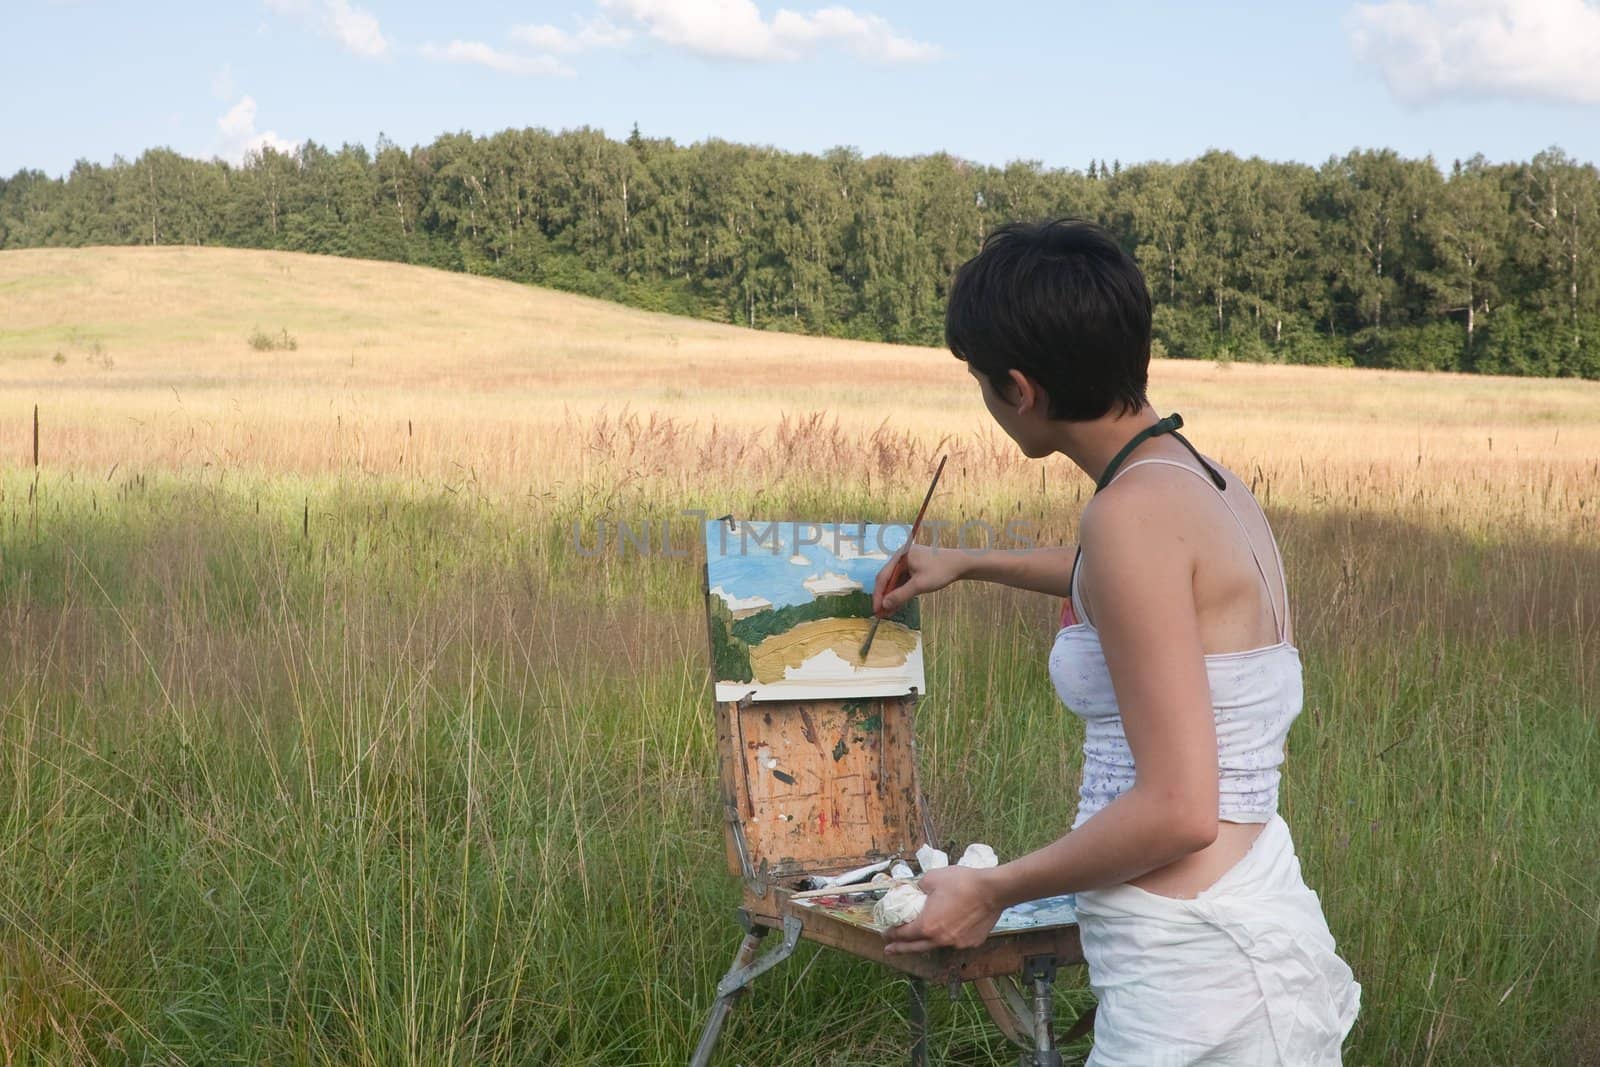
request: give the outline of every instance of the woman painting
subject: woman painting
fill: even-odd
[[[1199,452],[1146,401],[1151,302],[1139,268],[1108,234],[1089,223],[1066,221],[1000,227],[955,275],[947,311],[946,343],[968,365],[992,417],[1030,459],[1062,452],[1097,485],[1082,515],[1078,547],[976,552],[908,546],[905,584],[888,590],[886,566],[874,595],[880,615],[960,579],[995,582],[1062,597],[1067,606],[1049,658],[1049,675],[1067,707],[1086,722],[1079,809],[1069,832],[1036,851],[989,870],[947,869],[924,876],[927,904],[919,919],[890,932],[892,953],[979,945],[1008,905],[1067,892],[1077,893],[1083,947],[1098,1005],[1090,1067],[1335,1064],[1358,1009],[1360,988],[1336,950],[1316,894],[1305,885],[1277,796],[1285,738],[1303,703],[1301,661],[1292,637],[1282,561],[1265,515],[1239,477]]]

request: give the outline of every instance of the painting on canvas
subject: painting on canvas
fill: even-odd
[[[881,622],[865,661],[858,654],[872,621],[871,593],[878,571],[905,542],[908,529],[897,525],[738,520],[713,520],[705,523],[709,619],[717,700],[792,700],[883,697],[925,692],[923,653],[916,601]]]

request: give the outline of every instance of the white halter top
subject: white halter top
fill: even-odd
[[[1220,821],[1265,824],[1275,815],[1285,737],[1303,705],[1303,677],[1299,651],[1289,641],[1265,570],[1251,543],[1251,554],[1268,592],[1278,630],[1278,643],[1244,651],[1206,655],[1205,660],[1214,712],[1218,752]],[[1135,770],[1099,637],[1091,623],[1082,621],[1059,630],[1049,660],[1049,676],[1066,707],[1085,721],[1084,756],[1079,808],[1071,828],[1075,829],[1135,782]],[[1171,459],[1151,458],[1127,464],[1115,477],[1143,464],[1165,464],[1192,472],[1218,492],[1250,545],[1249,535],[1226,496],[1200,471]],[[1071,591],[1076,618],[1087,620],[1077,602],[1077,577],[1075,571]],[[1281,555],[1277,556],[1280,589],[1286,590]]]

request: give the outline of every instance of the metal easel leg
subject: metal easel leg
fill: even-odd
[[[1031,1055],[1024,1053],[1021,1058],[1022,1067],[1062,1067],[1062,1058],[1055,1041],[1053,1026],[1053,982],[1058,967],[1055,956],[1028,957],[1024,962],[1023,979],[1031,987],[1033,1006],[1033,1024],[1034,1050]]]
[[[799,919],[791,915],[785,917],[783,926],[784,938],[778,948],[757,959],[757,951],[768,929],[745,922],[747,931],[730,970],[718,984],[715,1002],[690,1062],[690,1067],[707,1067],[723,1026],[736,999],[758,976],[789,957],[798,943],[801,926]]]
[[[927,984],[923,979],[912,977],[909,982],[909,1017],[911,1033],[911,1048],[910,1057],[911,1067],[927,1067],[928,1059],[928,1049]]]

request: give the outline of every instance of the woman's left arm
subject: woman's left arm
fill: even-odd
[[[1218,793],[1215,726],[1193,591],[1195,544],[1173,517],[1171,498],[1147,493],[1107,491],[1085,513],[1082,531],[1085,566],[1092,565],[1096,622],[1135,767],[1135,784],[1073,831],[1025,856],[988,870],[947,869],[925,874],[922,884],[930,896],[921,917],[886,934],[890,952],[918,952],[941,946],[972,947],[981,944],[1005,907],[1028,900],[1124,883],[1209,845],[1217,834]]]

